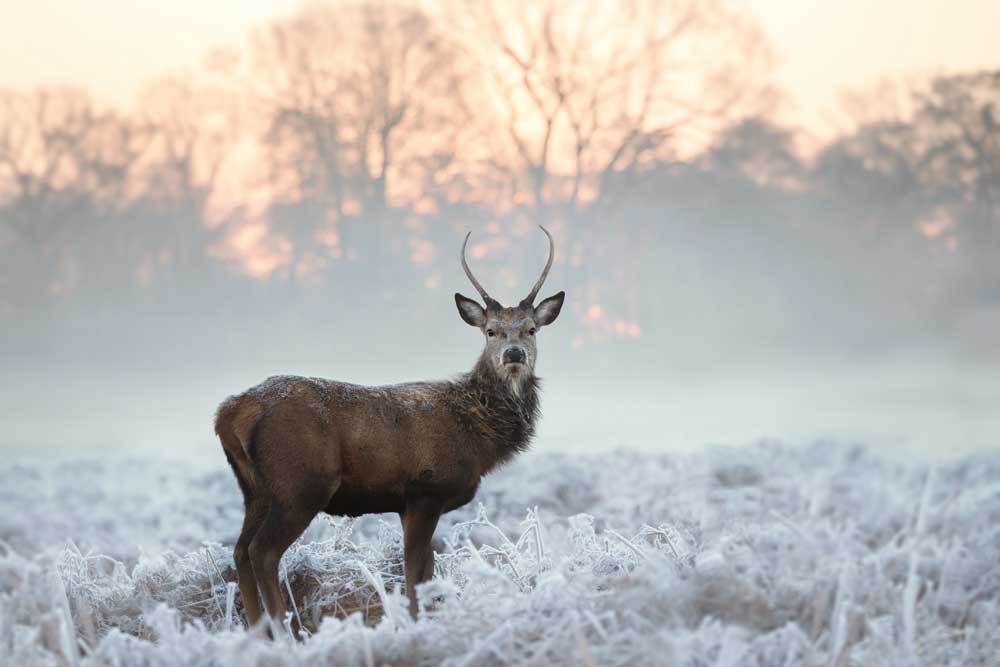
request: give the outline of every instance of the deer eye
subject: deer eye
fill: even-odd
[[[494,337],[495,335],[495,331],[491,329],[487,329],[486,333],[488,337]]]
[[[529,335],[533,336],[536,334],[536,330],[533,326],[529,331]]]

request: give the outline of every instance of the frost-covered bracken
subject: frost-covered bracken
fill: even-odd
[[[531,455],[488,477],[472,504],[445,517],[435,537],[436,577],[419,590],[424,613],[411,621],[402,592],[402,539],[395,517],[318,518],[282,560],[281,585],[310,636],[305,642],[273,641],[244,629],[230,547],[240,528],[241,500],[228,471],[123,461],[7,466],[0,474],[0,664],[39,665],[313,664],[388,665],[993,665],[1000,654],[1000,453],[986,453],[947,464],[891,463],[861,449],[819,444],[804,448],[762,444],[744,449],[716,449],[685,456],[618,451],[589,457]]]

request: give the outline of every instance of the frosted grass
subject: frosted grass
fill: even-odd
[[[282,560],[282,585],[311,635],[303,642],[272,641],[244,628],[231,551],[241,520],[241,500],[229,470],[200,471],[184,465],[117,461],[6,467],[0,474],[0,663],[24,665],[496,665],[994,665],[1000,652],[1000,452],[935,466],[886,462],[861,449],[819,444],[804,449],[765,443],[745,449],[714,449],[685,457],[617,451],[596,456],[531,455],[488,478],[474,503],[445,517],[435,537],[436,578],[419,589],[423,615],[412,622],[402,592],[401,534],[394,515],[347,520],[319,517]]]

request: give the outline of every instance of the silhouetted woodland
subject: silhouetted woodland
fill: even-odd
[[[160,356],[209,355],[248,343],[262,326],[311,334],[301,344],[334,344],[340,334],[379,323],[371,339],[388,344],[396,329],[435,328],[456,290],[469,291],[457,265],[463,232],[473,230],[471,262],[490,290],[512,297],[538,275],[546,247],[534,223],[544,223],[558,239],[557,261],[549,286],[569,291],[567,319],[574,348],[604,345],[647,352],[666,346],[706,350],[733,339],[809,349],[840,348],[880,354],[900,344],[937,344],[958,355],[993,359],[1000,330],[1000,70],[943,75],[908,89],[899,108],[880,109],[874,100],[847,132],[804,150],[806,131],[772,122],[781,95],[770,83],[772,60],[760,33],[743,17],[714,4],[689,1],[624,3],[613,24],[597,20],[577,3],[453,3],[440,15],[394,3],[316,5],[258,30],[243,51],[212,53],[199,71],[152,82],[131,109],[108,108],[83,90],[66,88],[0,92],[0,319],[9,355],[143,355],[154,338]]]

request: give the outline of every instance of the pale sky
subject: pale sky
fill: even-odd
[[[301,6],[301,0],[60,0],[0,1],[0,87],[19,87],[58,83],[84,84],[101,99],[128,103],[146,79],[197,65],[216,46],[242,46],[252,29]],[[756,16],[780,57],[776,81],[785,88],[799,122],[814,126],[834,113],[840,91],[870,87],[883,77],[900,77],[987,67],[1000,68],[1000,0],[846,0],[731,0],[733,4]]]

